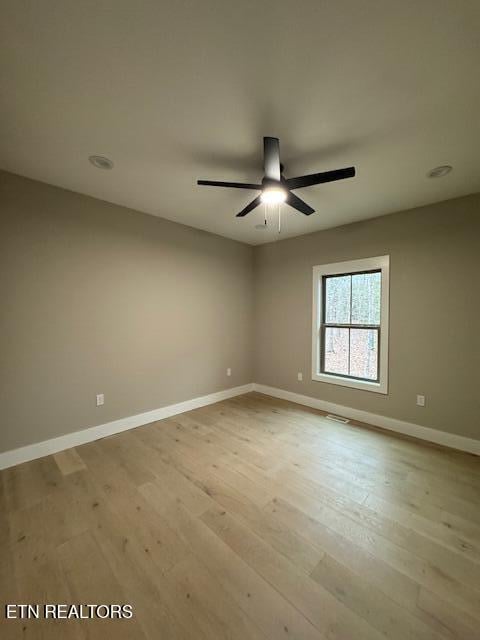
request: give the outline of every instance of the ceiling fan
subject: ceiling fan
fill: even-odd
[[[283,166],[280,162],[279,147],[279,139],[272,137],[264,137],[264,168],[265,174],[260,184],[199,180],[197,184],[202,185],[246,189],[261,191],[261,193],[242,210],[235,217],[244,217],[262,203],[271,204],[284,202],[307,216],[312,214],[315,210],[292,192],[294,189],[355,177],[355,167],[351,167],[307,175],[288,179],[283,176]]]

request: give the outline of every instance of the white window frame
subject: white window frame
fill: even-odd
[[[389,331],[389,282],[390,260],[389,255],[367,258],[344,262],[340,262],[322,265],[313,266],[313,310],[312,333],[312,380],[327,383],[384,394],[388,394],[388,361]],[[323,296],[322,280],[323,276],[369,271],[372,270],[381,270],[381,297],[380,336],[379,347],[380,351],[379,364],[379,382],[374,382],[354,379],[332,374],[322,373],[320,360],[322,335],[321,326]]]

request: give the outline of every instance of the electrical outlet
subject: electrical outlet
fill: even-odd
[[[104,395],[103,393],[96,395],[96,407],[104,405],[105,400]]]
[[[227,368],[227,372],[226,370],[227,376],[231,377],[230,376],[232,375],[232,371],[231,368]]]
[[[297,380],[299,381],[303,381],[303,374],[302,372],[298,372],[297,375]]]
[[[425,396],[423,395],[417,395],[416,398],[416,402],[417,406],[424,407],[425,405]]]

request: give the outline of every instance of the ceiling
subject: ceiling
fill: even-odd
[[[264,217],[260,208],[242,220],[234,217],[252,198],[252,192],[196,186],[196,178],[257,182],[262,176],[262,136],[278,136],[286,177],[355,165],[358,176],[351,180],[312,187],[296,192],[318,211],[308,218],[284,206],[282,212],[282,238],[306,233],[462,195],[480,190],[480,3],[476,0],[330,0],[169,0],[0,0],[1,77],[0,130],[0,168],[255,245],[278,238],[275,229],[257,230]],[[113,171],[97,170],[87,161],[90,154],[106,155],[116,163]],[[442,179],[427,179],[427,170],[442,164],[453,164],[454,171]]]

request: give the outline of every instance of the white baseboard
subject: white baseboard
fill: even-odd
[[[426,427],[389,417],[375,414],[325,401],[285,390],[255,383],[253,387],[254,391],[331,413],[339,415],[385,429],[451,448],[474,454],[480,455],[480,440],[473,439]]]
[[[159,420],[233,397],[254,391],[331,413],[343,416],[378,427],[480,456],[480,441],[391,418],[336,404],[277,388],[255,383],[250,383],[139,414],[85,429],[6,452],[0,454],[0,470],[25,462],[53,454],[66,449],[90,442]]]
[[[253,391],[253,383],[232,388],[157,409],[124,418],[64,435],[58,437],[5,452],[0,454],[0,470],[25,462],[56,453],[63,450],[83,444],[172,416],[233,397]]]

